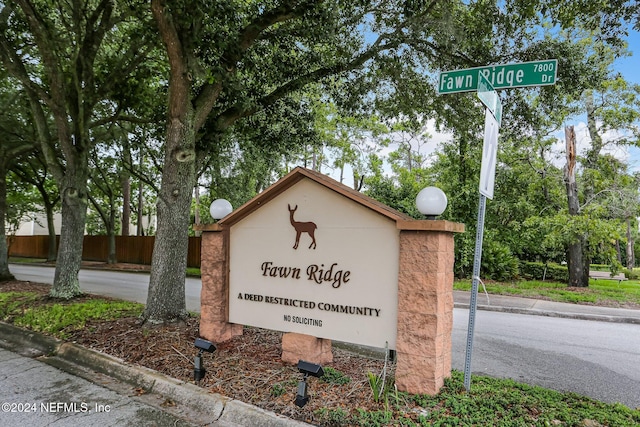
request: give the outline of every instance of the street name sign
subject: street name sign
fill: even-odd
[[[478,90],[479,74],[483,75],[495,89],[501,89],[521,87],[551,85],[555,84],[557,73],[557,59],[479,67],[448,71],[440,73],[438,88],[438,94],[444,94],[474,91]]]

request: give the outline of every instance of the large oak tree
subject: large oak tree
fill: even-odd
[[[147,304],[143,317],[151,323],[178,320],[186,315],[184,290],[189,212],[197,172],[207,161],[208,154],[228,136],[230,129],[240,121],[261,112],[267,112],[311,83],[319,84],[340,108],[361,113],[376,111],[390,116],[402,113],[436,116],[452,126],[467,114],[469,102],[460,102],[457,110],[455,100],[437,96],[432,78],[438,71],[497,63],[516,62],[562,56],[564,45],[540,38],[532,29],[543,22],[539,3],[512,1],[504,3],[425,0],[388,1],[306,0],[235,1],[151,0],[151,9],[170,64],[167,126],[162,180],[158,203],[158,224]]]
[[[78,281],[88,200],[87,183],[89,176],[89,154],[96,141],[92,134],[92,129],[115,119],[121,111],[112,96],[121,82],[125,81],[137,71],[137,66],[145,60],[149,44],[146,36],[144,21],[135,12],[140,3],[109,0],[80,0],[68,2],[50,2],[38,0],[17,0],[4,3],[0,11],[0,58],[5,68],[21,85],[30,103],[39,146],[56,181],[61,198],[62,212],[62,227],[54,281],[50,294],[55,297],[71,298],[81,293]],[[47,120],[50,115],[53,119],[53,127]]]

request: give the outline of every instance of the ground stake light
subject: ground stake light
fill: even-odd
[[[194,344],[197,349],[199,350],[197,354],[194,359],[194,380],[197,386],[200,382],[205,376],[207,370],[204,368],[203,359],[202,355],[204,351],[211,353],[213,353],[216,349],[215,345],[209,341],[205,340],[201,338],[197,338]]]
[[[303,374],[303,378],[298,384],[296,396],[294,403],[299,407],[305,406],[309,399],[307,379],[310,375],[316,377],[321,377],[324,375],[324,371],[320,365],[315,364],[301,360],[299,360],[297,367],[299,371]]]

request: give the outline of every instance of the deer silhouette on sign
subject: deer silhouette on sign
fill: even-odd
[[[309,246],[309,250],[313,245],[313,249],[316,249],[315,230],[317,229],[317,225],[313,222],[299,222],[294,220],[294,213],[298,207],[297,205],[292,209],[288,203],[288,208],[290,215],[290,221],[292,225],[296,231],[296,237],[295,244],[292,248],[296,249],[298,248],[300,237],[302,233],[308,233],[312,240],[311,244]]]

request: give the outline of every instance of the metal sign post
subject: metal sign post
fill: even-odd
[[[493,199],[495,171],[497,159],[498,130],[500,125],[502,106],[499,98],[492,85],[479,73],[478,79],[480,83],[478,92],[478,96],[486,107],[485,114],[485,127],[479,188],[480,196],[477,221],[471,294],[467,341],[465,360],[464,383],[466,390],[470,392],[471,372],[471,362],[477,305],[478,285],[480,278],[480,272],[484,226],[486,199]]]
[[[471,375],[471,361],[473,345],[473,339],[477,306],[477,298],[481,259],[482,251],[482,247],[486,198],[485,194],[480,194],[479,207],[478,211],[475,248],[474,257],[472,285],[468,326],[468,331],[466,349],[464,373],[464,385],[467,392],[470,391]]]
[[[551,85],[555,84],[557,73],[557,59],[480,67],[442,72],[439,77],[438,88],[438,94],[446,94],[473,91],[477,91],[478,97],[486,107],[485,116],[485,129],[479,190],[480,194],[477,223],[472,283],[464,376],[464,383],[466,390],[470,392],[471,360],[477,303],[478,285],[480,281],[480,271],[486,199],[492,199],[493,195],[497,157],[498,130],[500,126],[502,113],[502,105],[495,89]]]

